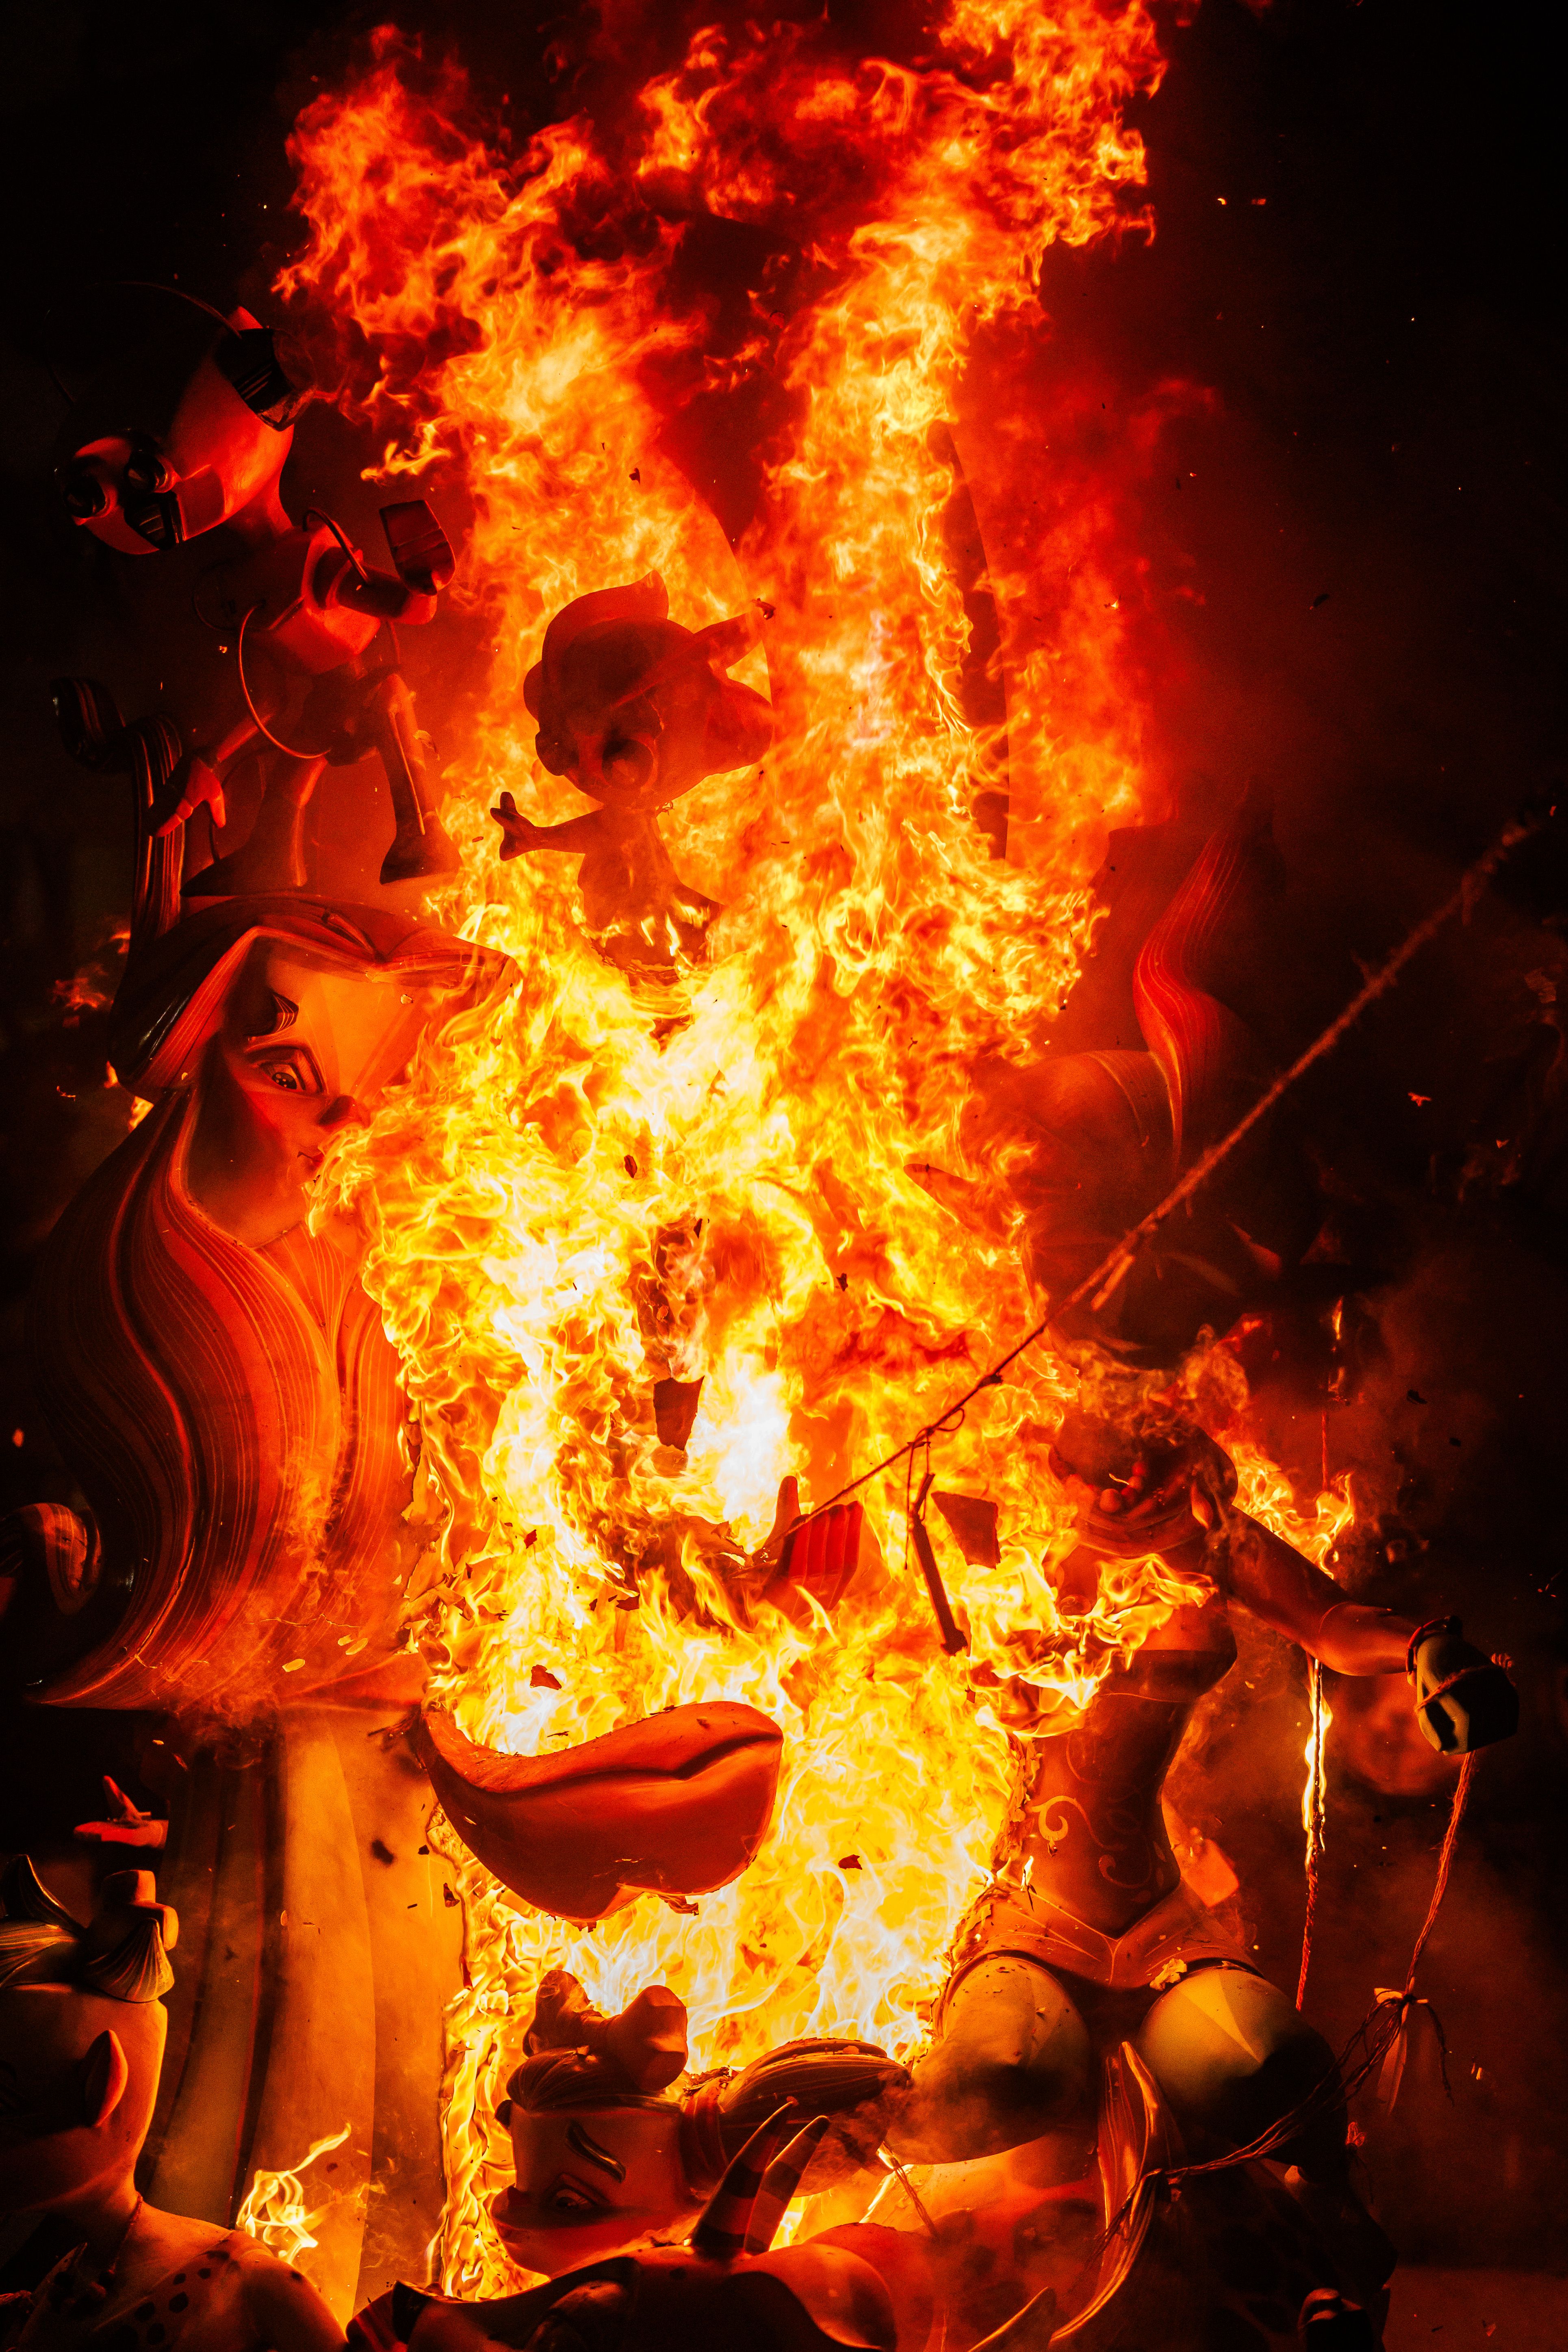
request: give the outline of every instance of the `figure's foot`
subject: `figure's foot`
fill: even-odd
[[[437,817],[426,814],[422,830],[415,821],[399,824],[394,842],[384,858],[379,878],[383,886],[405,880],[433,878],[458,871],[461,861],[458,854]]]

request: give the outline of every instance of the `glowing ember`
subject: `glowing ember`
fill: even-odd
[[[1326,1829],[1327,1777],[1326,1772],[1326,1738],[1333,1716],[1322,1694],[1321,1669],[1316,1659],[1308,1662],[1310,1719],[1309,1736],[1303,1753],[1308,1769],[1302,1800],[1302,1818],[1306,1837],[1306,1864],[1310,1871],[1321,1853]]]
[[[450,2021],[445,2286],[469,2294],[516,2285],[485,2210],[510,2170],[492,2117],[542,1969],[567,1964],[606,2008],[663,1979],[689,2006],[695,2064],[742,2060],[794,2034],[860,2032],[902,2054],[923,2036],[949,1940],[988,1871],[1018,1768],[1013,1721],[1058,1722],[1182,1595],[1153,1563],[1111,1563],[1092,1609],[1065,1616],[1052,1585],[1072,1524],[1044,1454],[1074,1373],[1042,1352],[973,1408],[937,1457],[941,1484],[997,1503],[1000,1563],[969,1568],[932,1523],[970,1652],[945,1658],[905,1547],[901,1486],[866,1496],[886,1563],[827,1621],[803,1627],[747,1606],[745,1553],[763,1540],[785,1473],[819,1498],[919,1425],[1034,1318],[1011,1230],[953,1213],[973,1180],[958,1133],[976,1061],[1034,1055],[1070,982],[1090,921],[1085,882],[1110,822],[1140,814],[1134,697],[1112,693],[1122,636],[1092,550],[1049,643],[1001,580],[1010,778],[1031,809],[1027,863],[993,859],[972,804],[995,779],[996,740],[963,716],[969,622],[942,536],[955,477],[943,434],[973,331],[1030,304],[1043,251],[1124,227],[1143,162],[1121,110],[1161,68],[1143,8],[954,0],[931,66],[834,62],[799,28],[696,37],[682,66],[642,92],[640,129],[613,160],[584,121],[550,126],[515,157],[475,129],[460,76],[433,74],[385,31],[362,79],[310,108],[294,140],[310,243],[280,281],[308,329],[349,320],[341,353],[393,474],[472,511],[462,579],[494,654],[476,710],[452,716],[447,824],[468,856],[442,918],[513,955],[522,980],[509,1005],[434,1046],[370,1131],[344,1140],[323,1182],[368,1228],[367,1282],[404,1356],[421,1446],[415,1517],[429,1540],[407,1607],[432,1682],[475,1738],[530,1752],[687,1699],[747,1700],[784,1727],[786,1756],[775,1826],[754,1867],[687,1917],[644,1898],[584,1935],[516,1908],[467,1864],[468,1985]],[[521,686],[550,614],[573,596],[657,568],[689,626],[762,604],[764,648],[737,673],[772,693],[780,736],[759,772],[710,780],[664,820],[679,870],[722,904],[707,965],[660,986],[628,982],[584,944],[569,867],[543,856],[500,866],[487,811],[503,789],[539,821],[582,806],[535,765]],[[784,422],[737,555],[659,445],[677,393],[775,384]],[[743,331],[723,341],[676,268],[689,221],[702,212],[780,231],[804,257],[788,290],[753,289]],[[665,1377],[705,1383],[685,1454],[660,1446],[651,1395]],[[1240,1500],[1286,1534],[1289,1490],[1244,1461]]]

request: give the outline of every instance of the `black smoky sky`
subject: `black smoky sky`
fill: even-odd
[[[1106,436],[1166,383],[1189,384],[1140,481],[1152,762],[1173,809],[1218,813],[1255,777],[1272,793],[1289,895],[1245,1010],[1280,1051],[1300,1045],[1521,804],[1552,807],[1562,785],[1559,131],[1542,11],[1434,9],[1413,0],[1211,0],[1162,18],[1170,73],[1135,116],[1148,143],[1155,239],[1048,257],[1040,292],[1053,326],[1026,370],[1013,349],[977,352],[970,402],[1091,367],[1107,382]],[[1562,1578],[1568,1234],[1564,1047],[1568,867],[1556,819],[1308,1085],[1304,1132],[1325,1196],[1324,1262],[1345,1268],[1339,1349],[1318,1309],[1282,1318],[1250,1360],[1259,1424],[1294,1476],[1353,1468],[1368,1509],[1349,1569],[1364,1592],[1421,1614],[1441,1602],[1519,1662],[1524,1729],[1485,1764],[1426,1984],[1448,2024],[1456,2105],[1418,2065],[1402,2113],[1368,2142],[1383,2213],[1407,2254],[1542,2267],[1565,2237],[1562,2009],[1568,1679]],[[172,280],[222,305],[259,295],[296,236],[284,141],[294,112],[386,16],[460,55],[513,135],[581,107],[613,130],[638,82],[676,61],[692,27],[740,9],[607,5],[598,12],[509,6],[109,5],[12,11],[0,100],[6,240],[0,344],[1,639],[0,1008],[6,1238],[0,1315],[0,1448],[6,1505],[68,1492],[19,1365],[20,1300],[47,1224],[114,1139],[92,1021],[64,1028],[49,992],[89,954],[129,898],[128,824],[117,791],[68,767],[54,740],[46,685],[63,669],[99,670],[156,696],[163,649],[53,511],[46,466],[59,404],[47,370],[58,315],[97,277]],[[1300,1922],[1300,1662],[1254,1637],[1180,1774],[1182,1799],[1239,1866],[1261,1965],[1291,1984]],[[1446,1792],[1391,1790],[1367,1743],[1345,1748],[1334,1782],[1311,2013],[1340,2038],[1379,1983],[1398,1983],[1426,1897]],[[826,35],[847,52],[919,55],[924,25],[890,4],[829,10]],[[319,410],[300,431],[301,464],[351,485],[353,447]],[[720,293],[746,257],[717,231],[692,258]]]

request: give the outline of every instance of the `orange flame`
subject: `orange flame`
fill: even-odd
[[[258,2168],[237,2214],[236,2226],[260,2241],[287,2265],[311,2275],[306,2257],[319,2243],[313,2229],[338,2200],[331,2193],[315,2209],[308,2209],[301,2175],[323,2155],[342,2145],[350,2136],[349,2124],[337,2132],[317,2139],[294,2168],[275,2171]]]
[[[955,475],[944,433],[975,336],[1030,306],[1047,248],[1121,232],[1144,164],[1122,109],[1162,68],[1140,0],[952,0],[931,65],[834,60],[804,28],[702,33],[640,96],[640,128],[614,157],[584,120],[550,125],[514,157],[476,127],[465,84],[384,30],[363,75],[306,110],[293,142],[309,244],[279,282],[316,336],[329,335],[382,444],[373,478],[416,475],[471,509],[463,590],[494,652],[472,713],[456,713],[447,823],[468,853],[445,919],[514,956],[522,976],[511,1002],[426,1048],[405,1087],[330,1160],[322,1192],[363,1219],[368,1285],[402,1353],[421,1443],[414,1519],[427,1539],[407,1609],[432,1684],[476,1738],[526,1752],[694,1697],[749,1700],[784,1727],[786,1764],[773,1831],[752,1869],[685,1917],[645,1898],[586,1934],[523,1912],[463,1857],[468,1981],[449,2019],[444,2283],[449,2294],[503,2294],[516,2285],[486,2210],[510,2168],[494,2116],[542,1969],[568,1964],[607,2008],[662,1978],[688,2002],[696,2063],[734,2063],[794,2034],[858,2032],[903,2054],[923,2038],[949,1941],[989,1870],[1019,1767],[1000,1694],[1025,1690],[1037,1721],[1059,1721],[1184,1594],[1157,1563],[1115,1563],[1085,1613],[1058,1605],[1053,1572],[1074,1534],[1044,1454],[1075,1373],[1039,1352],[940,1443],[941,1480],[998,1504],[1000,1564],[942,1562],[971,1642],[967,1659],[943,1656],[906,1553],[900,1488],[867,1493],[886,1569],[806,1629],[739,1601],[784,1474],[820,1496],[918,1427],[1033,1319],[1013,1235],[954,1213],[973,1181],[958,1126],[977,1061],[1037,1054],[1076,969],[1091,920],[1085,884],[1110,821],[1141,810],[1136,698],[1118,688],[1124,625],[1090,520],[1046,635],[1030,583],[993,580],[1002,609],[1011,788],[1031,813],[1026,863],[992,858],[971,806],[996,773],[997,731],[965,718],[971,620],[943,535]],[[690,625],[761,603],[765,646],[740,674],[772,688],[780,737],[758,772],[710,779],[664,820],[680,871],[722,904],[710,962],[662,988],[629,982],[585,948],[569,874],[546,855],[499,865],[486,810],[503,788],[539,820],[575,813],[534,761],[521,688],[549,615],[574,594],[658,568]],[[734,552],[668,453],[667,420],[682,399],[771,386],[779,417],[754,515]],[[795,275],[768,267],[725,332],[678,269],[689,225],[701,215],[789,234]],[[662,1376],[705,1381],[685,1454],[659,1445],[650,1395]]]

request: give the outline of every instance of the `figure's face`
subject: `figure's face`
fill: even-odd
[[[0,1991],[0,2213],[48,2210],[131,2176],[151,2122],[166,2032],[166,2016],[161,2002],[130,2003],[66,1987],[34,1987]]]
[[[197,367],[174,406],[153,400],[145,406],[146,425],[104,433],[68,449],[57,469],[58,491],[73,520],[121,553],[167,551],[263,501],[271,502],[293,437],[291,427],[278,431],[248,409],[207,356]]]
[[[540,2114],[525,2112],[513,2102],[510,2118],[517,2183],[496,2198],[492,2209],[499,2234],[515,2262],[551,2277],[672,2226],[699,2210],[686,2185],[679,2160],[679,2116],[677,2107],[603,2107]]]
[[[604,803],[626,812],[653,811],[685,788],[685,781],[670,764],[663,719],[657,696],[637,696],[606,715],[595,712],[571,715],[569,721],[571,753],[565,772],[580,791]]]
[[[196,1202],[231,1236],[253,1247],[264,1246],[303,1221],[309,1187],[335,1132],[367,1117],[379,1093],[407,1060],[428,1002],[425,992],[407,989],[399,978],[343,970],[268,943],[257,950],[233,991],[221,1029],[205,1047],[199,1108],[189,1156],[186,1181]]]

